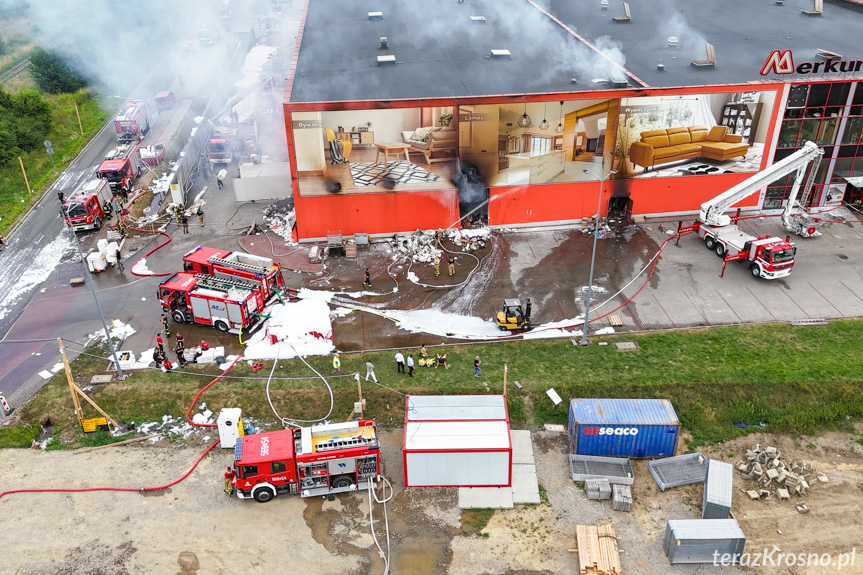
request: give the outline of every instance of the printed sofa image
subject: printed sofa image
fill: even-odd
[[[427,164],[455,159],[455,154],[457,146],[457,131],[450,127],[429,127],[425,128],[419,128],[415,131],[401,131],[403,143],[410,145],[408,152],[418,152],[424,155]]]
[[[701,157],[718,161],[724,161],[739,156],[745,156],[750,146],[742,142],[742,136],[728,133],[728,126],[714,126],[709,130],[704,126],[691,126],[641,132],[641,141],[632,144],[630,150],[630,162],[648,169],[657,165],[682,160]]]

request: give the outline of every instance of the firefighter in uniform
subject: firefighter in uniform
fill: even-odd
[[[166,337],[170,337],[170,333],[169,320],[168,316],[166,314],[162,314],[161,319]]]
[[[233,485],[233,481],[236,475],[235,471],[229,466],[226,471],[224,475],[225,479],[225,491],[227,495],[232,495],[234,487]]]

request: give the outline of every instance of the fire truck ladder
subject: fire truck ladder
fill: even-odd
[[[329,439],[320,440],[316,442],[316,451],[319,452],[331,451],[343,449],[372,445],[377,445],[373,438],[357,437],[350,437],[348,438],[341,438],[337,440]]]
[[[235,287],[248,290],[253,290],[258,288],[258,285],[252,282],[245,280],[233,278],[227,278],[215,277],[202,274],[195,274],[195,278],[199,280],[198,286],[208,289],[221,290],[225,290],[226,286]]]
[[[235,269],[254,273],[265,274],[267,270],[264,266],[253,264],[242,263],[224,259],[216,256],[212,256],[207,260],[209,263],[221,265]]]
[[[800,208],[806,213],[808,210],[808,206],[812,191],[813,186],[821,161],[821,156],[819,155],[813,160],[799,203]]]

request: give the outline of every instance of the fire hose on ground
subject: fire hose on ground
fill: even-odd
[[[104,491],[127,492],[150,492],[163,490],[178,484],[185,480],[197,467],[207,454],[215,448],[221,441],[217,440],[207,448],[183,476],[165,485],[135,488],[119,487],[62,488],[19,489],[0,492],[0,499],[8,495],[23,493],[75,493]],[[218,424],[202,424],[196,423],[189,418],[189,414],[203,392],[213,384],[220,380],[225,374],[233,368],[242,355],[234,360],[228,368],[200,390],[191,404],[185,418],[193,425],[201,427],[214,427]]]

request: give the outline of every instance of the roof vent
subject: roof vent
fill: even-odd
[[[629,86],[628,81],[624,78],[609,78],[608,85],[613,88],[625,88]]]
[[[571,84],[577,84],[577,75],[575,74],[573,74],[571,78]]]
[[[470,19],[472,23],[476,23],[485,24],[487,19],[483,16],[470,16]]]
[[[600,6],[602,10],[608,10],[609,6],[609,0],[600,0]]]
[[[842,59],[842,55],[828,50],[818,48],[816,51],[816,56],[828,61],[836,59]]]
[[[383,64],[396,64],[397,62],[395,55],[383,55],[381,56],[377,56],[377,65],[379,66]]]
[[[373,12],[368,12],[368,19],[371,20],[382,20],[383,18],[383,13],[380,11],[377,11]]]
[[[496,59],[501,59],[505,58],[507,59],[511,59],[511,51],[504,49],[491,49],[491,58]]]
[[[679,42],[679,38],[675,36],[669,36],[667,39],[667,46],[670,48],[675,48],[678,46]]]
[[[388,48],[387,47],[388,38],[385,36],[381,36],[380,39],[380,48],[384,49]]]
[[[660,72],[664,71],[665,68],[664,63],[660,62],[657,65],[657,71],[661,71]]]

